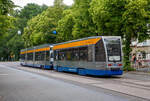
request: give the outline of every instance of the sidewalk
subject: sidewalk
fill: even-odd
[[[140,68],[136,69],[137,72],[141,72],[148,73],[150,74],[150,67],[146,67],[148,68]]]
[[[138,70],[134,71],[124,71],[124,73],[127,73],[140,75],[149,75],[150,77],[150,69],[149,67],[149,71]],[[143,68],[142,67],[142,69],[143,69]]]

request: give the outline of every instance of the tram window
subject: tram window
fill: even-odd
[[[104,40],[106,44],[108,59],[108,61],[121,61],[121,50],[120,39],[104,39]]]
[[[71,57],[73,61],[75,61],[79,60],[79,48],[73,48],[72,51],[72,55],[71,53],[72,56]]]
[[[88,61],[93,61],[93,55],[92,48],[93,50],[92,46],[88,46]]]
[[[58,51],[55,50],[54,53],[54,60],[58,60]]]
[[[33,60],[33,53],[27,53],[27,60]]]
[[[46,51],[46,61],[49,61],[49,51]]]
[[[79,50],[79,60],[86,61],[88,60],[88,48],[86,47],[80,47]]]
[[[63,60],[76,61],[80,60],[87,61],[88,59],[88,48],[86,47],[83,47],[79,48],[74,48],[68,49],[58,50],[54,51],[54,59],[57,60]]]
[[[65,60],[65,50],[61,50],[60,53],[60,60]]]
[[[35,52],[35,61],[39,60],[38,59],[38,52]]]
[[[72,57],[71,56],[72,51],[71,53],[72,49],[68,49],[65,51],[66,55],[66,60],[71,60]]]
[[[61,60],[61,53],[62,52],[58,51],[58,60]]]
[[[21,54],[20,58],[23,60],[25,60],[25,54]]]
[[[104,45],[102,40],[100,40],[95,46],[95,61],[102,61],[102,62],[106,61],[106,57],[105,52]]]
[[[36,52],[35,55],[35,61],[39,61],[40,59],[40,52]]]
[[[39,53],[38,58],[39,62],[41,59],[41,52],[37,52]]]
[[[40,52],[40,56],[42,57],[39,59],[43,61],[45,58],[45,51],[41,51],[43,52]]]

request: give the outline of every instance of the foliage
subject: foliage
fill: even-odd
[[[93,0],[90,5],[91,5],[91,6],[89,10],[92,16],[93,22],[96,24],[97,28],[97,33],[99,33],[99,35],[116,35],[123,36],[121,30],[123,24],[122,19],[122,15],[125,10],[125,8],[126,0]]]
[[[74,1],[75,3],[73,9],[74,14],[75,12],[75,22],[72,34],[73,34],[74,38],[79,38],[91,36],[95,36],[96,35],[95,28],[95,24],[94,24],[90,13],[88,9],[90,8],[90,2],[93,0],[76,0]]]
[[[35,15],[36,16],[44,11],[48,8],[46,5],[39,6],[39,5],[32,3],[27,4],[25,7],[24,5],[24,9],[23,7],[19,12],[18,10],[18,15],[16,17],[20,18],[18,19],[19,25],[18,24],[19,30],[22,32],[20,33],[24,33],[24,27],[26,27],[28,20],[32,19]]]
[[[5,1],[3,0],[1,5],[1,12],[2,12],[0,16],[0,27],[1,33],[0,31],[1,36],[0,41],[1,46],[0,47],[0,60],[10,60],[11,58],[15,58],[15,60],[18,60],[19,58],[20,49],[24,48],[24,42],[21,35],[18,35],[18,31],[21,31],[23,34],[23,28],[25,27],[28,20],[40,13],[44,10],[48,8],[47,7],[46,5],[40,6],[36,4],[27,4],[23,9],[19,10],[13,10],[12,6],[13,7],[16,7],[13,3],[12,1],[8,0]]]
[[[25,31],[23,35],[23,37],[25,41],[25,47],[47,43],[54,43],[57,41],[55,41],[56,39],[56,35],[53,34],[52,31],[56,30],[57,24],[58,26],[58,22],[62,17],[62,13],[65,8],[65,5],[63,5],[62,0],[55,0],[54,5],[55,6],[50,7],[45,11],[28,21],[27,26],[25,29]]]
[[[56,29],[58,33],[57,40],[57,42],[61,42],[71,40],[73,39],[72,30],[73,32],[73,26],[75,23],[75,19],[72,13],[72,10],[68,9],[70,10],[65,10],[63,13],[63,18],[60,20],[59,20],[57,29]]]
[[[149,16],[147,10],[146,12],[146,7],[148,7],[148,3],[147,0],[129,0],[125,6],[125,10],[126,9],[122,16],[122,20],[124,23],[123,28],[122,26],[122,31],[124,35],[125,38],[124,43],[125,47],[123,48],[124,52],[124,67],[128,69],[131,67],[130,64],[129,55],[131,51],[130,45],[131,43],[131,39],[136,38],[140,40],[138,41],[144,41],[144,40],[149,38],[149,34],[146,32],[148,31],[147,26],[146,26],[148,22],[147,23],[147,19],[150,19],[150,14]]]
[[[3,39],[0,37],[0,44],[3,44],[0,47],[0,55],[6,54],[6,59],[11,53],[18,55],[19,49],[23,48],[22,46],[28,47],[41,44],[48,43],[53,43],[65,41],[91,36],[102,35],[106,36],[108,35],[121,36],[123,40],[124,48],[123,46],[124,56],[124,69],[131,70],[130,64],[129,57],[130,52],[132,51],[130,47],[131,41],[133,39],[137,39],[141,42],[149,38],[148,28],[150,30],[150,0],[74,0],[74,4],[70,7],[63,4],[63,0],[54,0],[54,6],[47,7],[46,5],[41,6],[34,4],[29,4],[19,11],[15,10],[12,14],[12,8],[15,6],[11,0],[0,0],[0,30],[1,30],[0,35],[3,35]],[[18,30],[20,30],[22,35],[20,36],[17,35]],[[56,35],[51,32],[55,30],[58,31]],[[7,43],[5,45],[2,43]]]
[[[15,7],[14,3],[10,0],[0,0],[0,15],[6,15],[11,12],[12,12],[14,7]]]
[[[146,25],[149,18],[148,12],[146,10],[148,6],[147,0],[93,0],[90,5],[91,5],[90,9],[89,10],[92,16],[93,22],[96,24],[97,28],[98,29],[96,29],[98,33],[103,33],[103,35],[117,35],[122,36],[123,40],[124,39],[123,43],[124,45],[123,49],[124,53],[124,67],[128,69],[130,68],[130,62],[129,57],[131,50],[130,46],[131,42],[131,39],[136,38],[134,39],[138,38],[140,40],[138,41],[143,41],[148,38],[149,38],[149,35],[147,33],[147,29]]]
[[[10,14],[11,14],[13,10],[13,6],[14,8],[15,6],[11,0],[0,0],[0,57],[1,57],[0,59],[3,57],[7,58],[8,51],[9,51],[7,46],[4,44],[8,42],[5,40],[9,40],[6,38],[11,38],[7,36],[9,36],[8,33],[10,30],[10,29],[14,28],[13,24],[12,24],[15,20],[15,18],[11,16],[7,15]]]
[[[13,18],[9,16],[7,15],[12,12],[13,7],[15,7],[15,6],[12,1],[8,0],[0,0],[0,35],[2,38],[2,35],[6,33],[8,30],[9,29],[13,26],[11,24],[13,20]]]
[[[63,13],[63,17],[58,23],[57,31],[58,33],[57,40],[58,42],[70,40],[84,37],[93,36],[97,35],[95,29],[95,25],[92,20],[91,16],[88,10],[90,7],[90,5],[89,5],[92,0],[76,0],[73,2],[75,2],[73,6],[69,9],[64,11]]]

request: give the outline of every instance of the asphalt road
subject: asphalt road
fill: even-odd
[[[149,79],[150,75],[144,74],[131,73],[127,73],[124,75],[120,77],[110,77],[112,78],[104,77],[98,77],[80,76],[75,74],[67,73],[61,73],[53,71],[47,70],[43,70],[32,68],[26,67],[22,67],[17,63],[0,63],[0,101],[148,101],[150,100],[149,96],[150,92],[150,83]]]

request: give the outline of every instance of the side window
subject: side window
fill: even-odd
[[[45,51],[41,51],[43,52],[40,52],[41,60],[42,61],[46,60],[45,59]]]
[[[71,49],[67,49],[66,52],[66,60],[71,60],[71,52],[72,54]]]
[[[93,58],[92,54],[92,50],[91,46],[88,50],[88,47],[82,47],[78,48],[74,48],[59,50],[55,50],[54,53],[54,59],[57,60],[62,60],[77,61],[81,61],[79,60],[84,61],[92,61],[92,56]],[[88,51],[89,49],[89,53]]]
[[[40,52],[36,52],[35,55],[35,61],[39,61],[40,59]]]
[[[54,52],[54,60],[58,60],[58,53],[56,49]]]
[[[50,55],[49,51],[46,51],[46,61],[49,61],[49,53]]]
[[[71,56],[72,54],[72,60],[75,61],[79,60],[79,48],[74,48],[73,47],[72,52]]]
[[[25,60],[25,54],[21,54],[20,56],[21,60]]]
[[[79,60],[83,61],[87,61],[88,59],[88,48],[86,47],[80,47],[79,50]]]
[[[59,59],[61,60],[65,60],[65,50],[60,50],[59,53]]]
[[[27,53],[27,60],[33,60],[33,53]]]
[[[61,60],[61,51],[59,49],[58,54],[58,60]]]
[[[38,52],[38,60],[41,61],[41,52]]]
[[[88,61],[92,62],[93,60],[93,47],[92,46],[88,46]]]
[[[95,49],[95,61],[102,61],[102,62],[106,61],[106,56],[103,42],[101,39],[97,44],[96,42]]]

